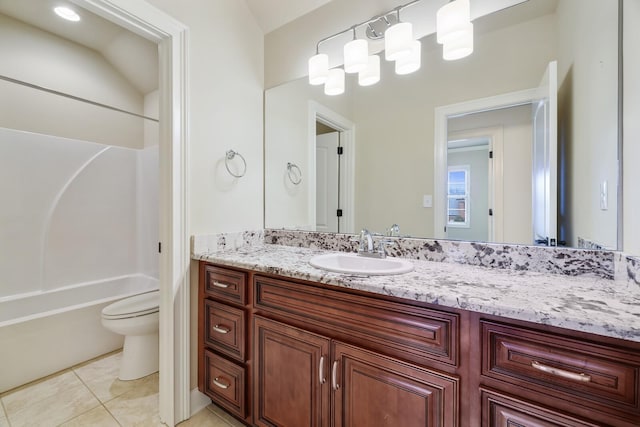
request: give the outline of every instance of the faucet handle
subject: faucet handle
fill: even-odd
[[[387,246],[395,245],[396,241],[395,240],[387,239],[380,239],[378,242],[378,247],[377,251],[382,257],[386,257],[388,255],[386,249]]]

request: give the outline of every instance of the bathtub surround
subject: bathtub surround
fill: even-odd
[[[34,293],[28,296],[0,299],[0,367],[0,393],[29,382],[122,347],[123,343],[122,337],[104,328],[100,321],[102,309],[117,299],[142,293],[158,288],[158,280],[147,276],[138,275],[123,277],[107,281],[100,281],[44,293]],[[43,358],[43,349],[56,349],[47,353]]]

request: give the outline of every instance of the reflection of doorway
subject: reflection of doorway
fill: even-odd
[[[316,139],[316,231],[337,233],[341,231],[341,227],[342,209],[340,209],[340,168],[341,158],[340,133],[333,129],[321,123],[317,123],[316,130],[317,134]]]
[[[308,122],[309,164],[312,168],[308,185],[309,199],[309,222],[318,231],[353,233],[354,225],[354,202],[355,144],[354,140],[355,128],[352,122],[329,109],[310,100]],[[338,146],[342,154],[338,155]],[[319,136],[316,129],[319,129]]]
[[[448,142],[447,159],[448,164],[447,201],[447,238],[458,240],[477,241],[494,241],[493,210],[494,188],[492,139],[487,137],[457,136],[451,135]]]
[[[519,150],[520,161],[514,161],[506,152],[513,147],[504,137],[503,181],[504,209],[498,210],[495,204],[500,202],[497,192],[501,189],[497,186],[493,211],[495,220],[501,214],[504,221],[502,238],[499,234],[496,226],[495,241],[528,244],[556,244],[556,145],[556,115],[557,82],[556,75],[556,62],[551,62],[538,88],[505,94],[436,108],[435,117],[435,143],[434,236],[440,238],[447,238],[447,183],[448,165],[447,161],[449,133],[454,130],[469,130],[474,126],[452,129],[452,122],[461,118],[491,114],[503,110],[520,108],[528,121],[528,132],[512,139],[516,141],[529,141],[529,146]],[[500,122],[489,123],[478,120],[474,127],[499,126]],[[543,152],[540,163],[532,159],[533,153]],[[520,180],[511,179],[508,169],[519,174]],[[544,228],[543,232],[534,231],[533,226],[540,222]],[[536,113],[540,104],[544,105],[542,119]],[[534,212],[542,212],[543,221],[536,221]],[[541,176],[541,185],[533,185],[536,176]],[[540,188],[540,197],[534,198],[532,194]],[[530,209],[524,213],[520,208],[526,204]],[[534,166],[540,166],[540,170],[533,171]],[[495,166],[499,168],[499,163],[494,159]],[[511,203],[519,198],[522,202]],[[510,213],[509,207],[516,209]],[[547,236],[544,240],[537,236]],[[535,127],[531,122],[535,119]]]

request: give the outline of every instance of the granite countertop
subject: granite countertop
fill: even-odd
[[[194,253],[192,258],[225,265],[370,292],[455,308],[478,312],[640,342],[640,292],[637,287],[626,283],[594,277],[576,277],[526,271],[517,271],[429,261],[411,260],[415,267],[413,272],[392,276],[359,276],[328,272],[312,267],[308,262],[313,256],[331,251],[267,244],[227,251]]]

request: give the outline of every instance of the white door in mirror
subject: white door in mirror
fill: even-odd
[[[404,259],[396,258],[371,258],[359,256],[354,253],[330,253],[313,257],[309,262],[313,267],[333,272],[364,275],[392,275],[403,274],[414,270],[414,265],[410,262]]]

